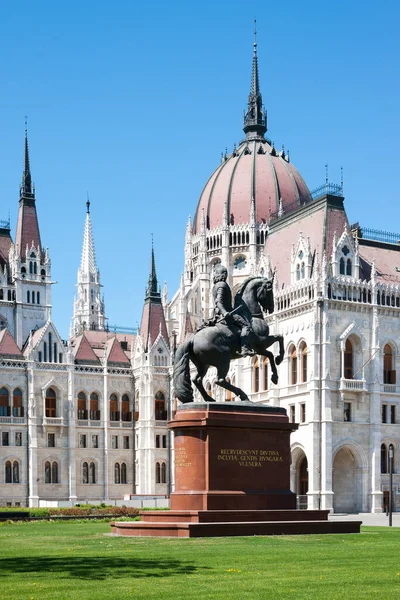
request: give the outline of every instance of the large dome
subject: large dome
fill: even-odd
[[[223,161],[211,176],[203,190],[197,208],[194,221],[194,229],[197,234],[200,230],[203,210],[208,229],[213,229],[222,225],[223,221],[224,211],[227,210],[229,224],[247,223],[250,219],[252,198],[254,198],[257,222],[268,222],[273,214],[279,211],[288,212],[310,200],[311,196],[306,184],[297,170],[291,163],[283,151],[278,153],[272,145],[261,135],[252,134],[230,155],[225,157]]]

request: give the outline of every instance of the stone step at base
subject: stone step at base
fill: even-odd
[[[315,534],[330,534],[359,533],[362,521],[337,521],[306,520],[302,521],[274,521],[190,523],[150,522],[111,522],[112,531],[114,535],[145,537],[180,537],[184,538],[205,537],[243,536],[266,535],[292,535]]]

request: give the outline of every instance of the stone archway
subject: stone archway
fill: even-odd
[[[357,467],[357,463],[356,456],[350,448],[345,446],[339,449],[334,458],[333,465],[333,493],[334,491],[333,504],[334,512],[353,513],[360,511],[360,492],[361,485],[359,469]]]
[[[309,487],[308,472],[308,461],[305,452],[300,448],[294,448],[292,455],[292,482],[291,488],[296,494],[298,508],[303,508],[307,509],[308,505],[308,499],[307,495]]]

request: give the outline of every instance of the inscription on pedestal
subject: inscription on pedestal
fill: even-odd
[[[260,468],[267,462],[283,462],[283,458],[278,450],[252,449],[243,449],[221,448],[217,457],[218,461],[232,461],[240,467],[251,468]]]
[[[192,466],[192,462],[190,461],[185,448],[183,447],[177,447],[175,450],[175,466],[178,467],[190,467]]]

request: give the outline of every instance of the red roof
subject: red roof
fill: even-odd
[[[12,241],[9,230],[8,229],[0,228],[0,266],[4,266],[8,261],[8,257],[9,251]]]
[[[293,244],[297,245],[301,233],[305,240],[310,239],[311,250],[317,252],[320,261],[325,250],[328,261],[332,253],[334,231],[339,238],[348,222],[343,206],[337,206],[324,199],[309,204],[296,215],[289,215],[280,219],[272,224],[265,244],[265,255],[270,256],[273,268],[276,268],[279,286],[291,284],[291,256]]]
[[[132,334],[116,334],[103,330],[99,331],[95,330],[87,330],[83,334],[71,339],[71,343],[75,353],[75,359],[79,347],[82,343],[82,337],[85,338],[84,346],[79,351],[79,361],[82,362],[90,360],[99,363],[106,355],[107,361],[112,362],[130,364],[130,355],[134,342],[136,336]]]
[[[26,249],[27,245],[30,249],[33,241],[33,247],[41,249],[41,245],[38,221],[37,216],[35,202],[34,200],[29,200],[21,199],[19,209],[16,234],[16,245],[19,249],[19,255],[25,257]]]
[[[3,329],[0,333],[0,356],[6,356],[12,358],[23,358],[22,354],[16,343],[8,329]]]
[[[106,357],[108,363],[116,363],[121,364],[121,363],[125,364],[130,365],[130,362],[116,337],[108,340],[107,345]]]
[[[75,347],[74,348],[74,353],[75,361],[84,364],[90,363],[101,364],[98,358],[94,352],[87,338],[85,333],[79,338],[81,339],[77,338]]]
[[[145,348],[147,349],[148,340],[150,342],[150,346],[155,342],[160,332],[168,346],[169,340],[165,320],[164,311],[161,302],[152,302],[151,300],[145,302],[143,309],[140,332],[145,344]]]

